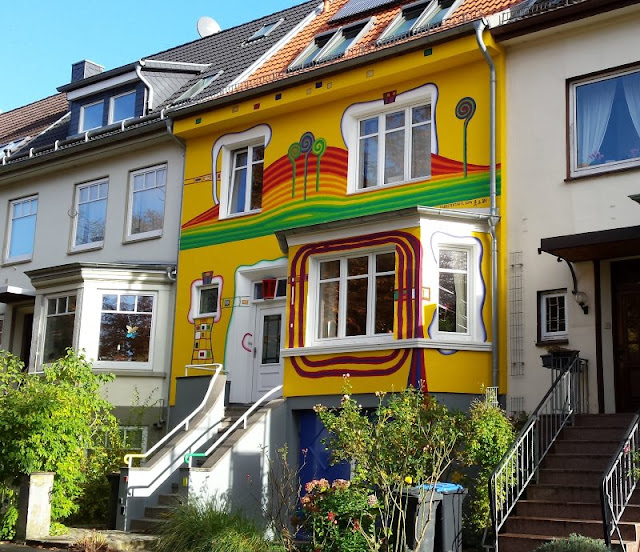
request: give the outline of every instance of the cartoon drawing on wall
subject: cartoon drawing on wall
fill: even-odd
[[[327,148],[327,144],[325,139],[321,138],[315,139],[313,132],[305,132],[301,137],[299,142],[295,142],[289,147],[287,155],[292,165],[292,184],[291,197],[295,198],[296,170],[297,159],[304,155],[304,174],[303,197],[306,202],[307,196],[308,166],[309,160],[309,156],[312,152],[316,157],[316,177],[315,188],[317,193],[319,189],[321,158]]]
[[[194,333],[192,359],[192,364],[204,364],[214,362],[214,355],[212,347],[212,337],[213,325],[221,320],[221,298],[224,282],[222,276],[215,276],[213,271],[202,272],[202,278],[193,281],[191,285],[191,299],[188,317],[189,322],[194,325]]]
[[[467,178],[468,157],[468,153],[467,149],[468,145],[467,138],[467,128],[470,121],[474,115],[476,110],[476,103],[474,99],[470,97],[465,97],[460,100],[456,106],[455,112],[458,119],[464,120],[463,129],[463,156],[464,178]]]

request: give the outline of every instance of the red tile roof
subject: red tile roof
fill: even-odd
[[[68,106],[66,94],[60,93],[12,110],[0,114],[0,145],[29,136],[33,138],[37,136],[56,122],[68,111]]]

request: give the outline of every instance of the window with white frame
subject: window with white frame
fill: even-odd
[[[289,71],[292,71],[312,66],[319,63],[342,57],[366,32],[370,27],[373,20],[369,19],[365,21],[360,21],[316,36],[311,43],[294,61],[289,67]]]
[[[565,289],[562,290],[551,290],[538,292],[538,313],[539,341],[566,341],[568,337],[567,314],[567,293]]]
[[[130,176],[128,226],[128,237],[132,239],[159,236],[162,232],[164,217],[166,191],[167,165],[159,165],[132,172]]]
[[[393,20],[389,26],[383,33],[378,41],[380,43],[391,41],[411,35],[428,28],[440,25],[444,19],[452,13],[460,2],[458,1],[453,2],[449,0],[430,0],[416,2],[403,7],[401,13]]]
[[[120,434],[122,445],[125,450],[130,453],[138,453],[138,454],[146,452],[147,448],[148,434],[148,428],[141,426],[119,426],[118,430]]]
[[[118,292],[103,292],[102,296],[100,325],[98,349],[98,361],[125,362],[134,362],[145,363],[150,360],[150,351],[155,299],[155,295],[150,293]]]
[[[252,35],[246,42],[251,42],[263,38],[267,36],[281,24],[284,20],[284,18],[279,19],[265,24]]]
[[[75,216],[73,242],[73,249],[83,249],[95,247],[102,245],[104,238],[108,190],[108,180],[101,180],[78,185],[76,189],[75,200]]]
[[[358,189],[364,189],[429,177],[431,173],[431,106],[428,102],[399,109],[394,109],[360,119],[358,125],[357,172],[358,176],[357,185]]]
[[[274,293],[274,299],[278,299],[285,298],[286,294],[287,278],[277,278]],[[254,283],[254,292],[253,297],[254,301],[259,301],[264,300],[264,281],[259,281]]]
[[[215,316],[219,311],[220,300],[219,293],[219,287],[216,283],[212,285],[205,285],[198,288],[198,316],[201,317]]]
[[[10,262],[15,261],[30,260],[33,254],[38,206],[38,196],[32,196],[30,197],[11,201],[9,208],[10,211],[8,224],[6,260]]]
[[[109,124],[122,121],[131,118],[135,117],[135,109],[136,91],[131,91],[126,93],[111,97],[110,99]]]
[[[640,69],[635,68],[578,80],[570,82],[571,153],[571,177],[640,165]]]
[[[80,119],[79,128],[80,132],[85,132],[103,126],[104,108],[104,101],[100,99],[100,101],[82,106],[80,110]]]
[[[469,279],[470,251],[466,249],[458,249],[443,247],[438,251],[438,331],[443,332],[468,335],[470,331],[469,324]]]
[[[395,252],[373,252],[370,253],[331,259],[318,259],[316,264],[317,290],[317,303],[315,340],[325,340],[335,338],[392,335],[394,328]]]
[[[46,311],[45,334],[43,354],[43,362],[46,363],[52,362],[62,357],[66,354],[66,349],[73,346],[73,341],[75,324],[76,302],[76,294],[46,298]]]
[[[262,205],[264,158],[265,145],[262,143],[239,148],[231,151],[232,164],[231,168],[228,204],[228,214],[233,215],[259,211]]]

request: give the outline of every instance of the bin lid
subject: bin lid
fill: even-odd
[[[439,482],[435,484],[435,491],[444,494],[459,493],[465,491],[464,487],[458,484],[446,482]],[[433,489],[434,485],[430,484],[426,484],[421,486],[427,490]]]

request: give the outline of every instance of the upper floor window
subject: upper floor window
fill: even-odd
[[[538,291],[538,319],[539,341],[566,341],[568,336],[566,300],[567,294],[565,290]]]
[[[288,70],[296,70],[343,56],[366,32],[370,26],[372,20],[367,20],[354,23],[316,36],[311,43],[294,61],[290,66]]]
[[[135,91],[125,93],[115,96],[110,99],[109,122],[110,124],[131,118],[135,116],[135,103],[136,95]]]
[[[6,261],[16,261],[29,260],[32,258],[34,246],[38,200],[37,196],[30,197],[16,200],[10,202],[10,216],[8,224]]]
[[[99,246],[103,244],[105,227],[108,189],[108,181],[104,180],[77,185],[75,199],[75,217],[73,241],[73,249],[85,249]]]
[[[238,214],[259,210],[262,205],[262,196],[264,161],[264,144],[251,145],[231,151],[232,161],[231,177],[229,191],[228,214]]]
[[[395,252],[381,252],[317,261],[317,328],[315,334],[316,339],[323,339],[384,335],[393,334],[394,326]]]
[[[455,10],[459,2],[448,0],[431,0],[429,1],[421,1],[405,6],[397,17],[392,22],[381,36],[378,42],[382,43],[404,37],[420,31],[427,28],[436,26],[441,24],[446,17]]]
[[[80,132],[85,132],[92,129],[98,128],[103,126],[104,110],[104,101],[100,100],[100,101],[90,104],[82,106],[80,112],[80,121],[79,126]]]
[[[138,239],[157,236],[161,235],[163,226],[166,189],[167,165],[161,165],[132,172],[130,176],[128,226],[128,239]]]
[[[364,189],[416,179],[429,177],[431,172],[431,105],[425,104],[410,106],[400,110],[389,111],[360,119],[358,123],[357,176],[357,189]]]
[[[76,294],[64,296],[47,298],[46,323],[43,357],[43,362],[47,363],[52,362],[64,356],[67,348],[72,347],[74,331],[76,306]]]
[[[571,176],[596,173],[633,166],[640,164],[640,70],[634,69],[575,81],[570,84],[571,134]]]

